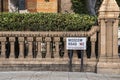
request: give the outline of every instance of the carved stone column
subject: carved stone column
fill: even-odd
[[[19,44],[19,58],[24,58],[24,37],[20,37],[18,38]]]
[[[1,57],[0,55],[1,58],[5,58],[6,57],[5,54],[5,47],[6,37],[0,37],[1,45]]]
[[[97,72],[99,73],[120,74],[120,70],[119,66],[120,66],[119,62],[118,51],[118,36],[117,38],[118,34],[118,20],[119,14],[120,12],[119,7],[116,2],[115,0],[103,0],[103,2],[100,8],[99,13],[99,19],[98,17],[99,21],[100,25],[99,25],[101,30],[100,31],[100,37],[99,35],[100,39],[99,37],[100,41],[100,48],[99,46],[100,52],[99,61],[97,65]]]
[[[15,49],[14,45],[15,43],[15,37],[9,37],[10,45],[10,58],[15,58],[15,51],[14,53]]]
[[[117,41],[118,37],[117,39],[118,31],[118,21],[117,19],[119,15],[119,8],[115,0],[104,0],[101,7],[100,6],[99,15],[100,29],[101,27],[100,34],[100,43],[101,41],[100,46],[100,58],[104,57],[109,58],[113,58],[113,53],[115,56],[115,53],[118,58],[118,48],[117,50],[118,46],[117,44],[118,39]]]
[[[38,43],[38,51],[37,58],[42,58],[41,49],[41,47],[42,37],[37,37],[36,40]]]
[[[46,58],[51,58],[51,54],[50,47],[51,37],[46,37],[45,40],[47,44],[47,47]]]
[[[32,49],[33,45],[32,47],[33,37],[27,37],[28,45],[29,45],[28,50],[28,54],[27,58],[33,58],[32,51]]]
[[[59,58],[60,57],[59,52],[59,47],[60,37],[54,37],[55,45],[55,49],[54,58]]]

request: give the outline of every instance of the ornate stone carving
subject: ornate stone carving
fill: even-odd
[[[61,41],[60,40],[60,37],[54,37],[54,41],[57,42]]]
[[[27,37],[27,41],[30,42],[34,41],[33,40],[33,37]]]
[[[15,37],[9,37],[9,41],[11,42],[15,42]]]
[[[42,40],[42,37],[36,37],[36,41],[39,42],[43,41]]]
[[[24,41],[24,37],[20,37],[19,36],[18,41],[23,42]]]
[[[3,42],[7,41],[6,40],[6,37],[0,37],[0,41]]]
[[[46,42],[50,42],[51,41],[51,37],[46,37],[45,40]]]

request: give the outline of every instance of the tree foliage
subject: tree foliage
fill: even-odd
[[[120,8],[120,0],[116,0],[118,5],[119,5]]]
[[[82,14],[86,14],[87,12],[87,8],[85,6],[85,0],[71,0],[72,4],[72,8],[75,13]]]
[[[86,4],[85,0],[71,0],[72,4],[72,8],[75,13],[82,14],[88,14],[87,8],[87,4]],[[96,8],[95,9],[97,13],[98,11],[98,10],[103,0],[97,0],[96,4]],[[118,5],[120,6],[120,0],[116,0]]]

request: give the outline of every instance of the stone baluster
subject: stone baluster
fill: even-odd
[[[15,51],[14,53],[15,49],[14,45],[15,43],[15,37],[9,37],[10,45],[10,58],[15,58]]]
[[[93,35],[92,35],[90,40],[91,42],[91,58],[96,58],[95,49],[96,36],[96,34],[95,34]]]
[[[37,58],[42,58],[41,49],[41,47],[42,37],[37,37],[36,40],[38,43],[38,47],[37,50],[38,48]]]
[[[46,58],[51,58],[51,54],[50,47],[51,37],[47,37],[46,36],[45,41],[47,44],[47,45],[46,48],[47,46]]]
[[[24,37],[20,37],[18,38],[19,42],[19,58],[24,58]]]
[[[27,37],[28,45],[29,45],[28,50],[28,54],[27,58],[33,58],[32,51],[32,49],[33,45],[32,47],[33,37]]]
[[[0,55],[1,58],[5,58],[6,57],[5,54],[5,49],[6,37],[0,37],[1,47],[1,57]]]
[[[64,59],[68,59],[69,58],[68,55],[68,50],[66,48],[66,37],[64,37],[63,41],[64,39]]]
[[[59,52],[59,47],[60,37],[54,37],[55,45],[55,49],[54,58],[59,58],[60,57]]]

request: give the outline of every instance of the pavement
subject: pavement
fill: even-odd
[[[0,72],[0,80],[120,80],[120,75],[116,75],[112,74],[113,75],[103,74],[90,73],[86,72],[64,72],[50,71],[15,71],[13,72],[9,71],[7,72]]]

